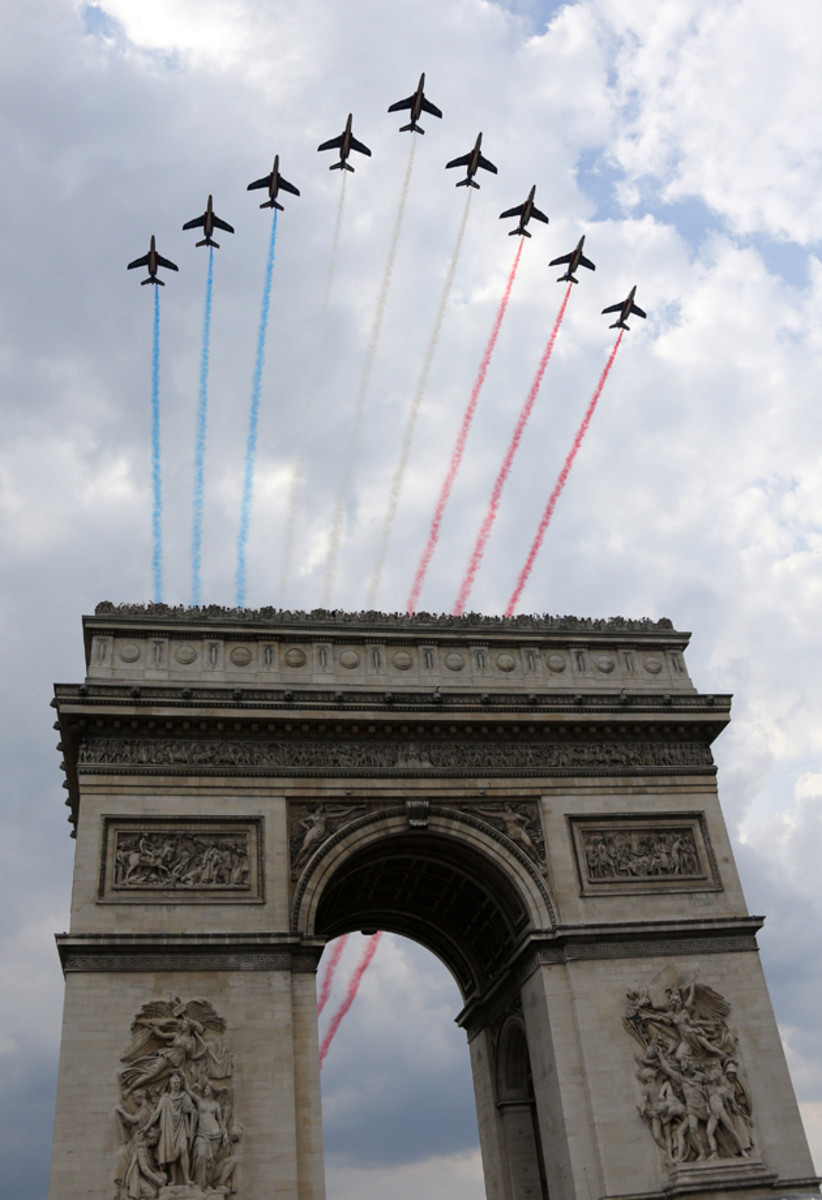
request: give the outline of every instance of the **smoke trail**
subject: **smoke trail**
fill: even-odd
[[[465,412],[446,476],[441,489],[430,528],[428,540],[417,568],[407,605],[409,615],[414,613],[428,568],[438,541],[443,516],[464,451],[467,438],[476,408],[480,391],[483,385],[507,306],[525,240],[520,238],[513,264],[493,327],[484,352],[468,405]]]
[[[573,286],[569,284],[527,397],[521,411],[512,437],[494,485],[488,507],[475,543],[469,564],[462,582],[454,608],[454,615],[462,614],[484,554],[485,548],[498,512],[502,493],[523,435],[526,424],[531,414],[548,364]]]
[[[439,339],[445,311],[450,294],[465,232],[473,189],[468,189],[466,200],[454,250],[445,279],[435,319],[415,394],[407,414],[399,461],[393,476],[386,510],[366,599],[366,609],[373,609],[380,585],[389,543],[396,515],[414,434],[416,421]]]
[[[620,331],[598,384],[555,485],[545,509],[527,559],[506,609],[505,616],[512,616],[539,552],[558,500],[566,483],[575,458],[587,430],[620,344],[624,330]]]
[[[323,346],[329,298],[334,274],[344,206],[347,173],[343,171],[330,255],[320,313],[317,334],[312,361],[312,369],[306,401],[303,407],[303,416],[300,440],[301,449],[292,477],[288,500],[283,552],[277,584],[278,594],[282,602],[290,581],[292,566],[295,530],[300,498],[304,481],[305,465],[305,449],[310,435],[312,407],[317,385],[317,379]]]
[[[252,500],[255,457],[256,453],[260,395],[265,353],[265,343],[267,330],[277,227],[277,210],[273,209],[272,224],[265,275],[256,353],[252,382],[251,401],[245,463],[244,483],[241,508],[241,518],[237,546],[236,591],[236,607],[245,607],[247,565],[246,552]]]
[[[159,287],[154,286],[153,342],[151,399],[152,423],[151,443],[152,447],[152,485],[153,489],[152,522],[153,555],[152,560],[154,592],[154,603],[163,602],[163,557],[162,534],[162,493],[160,439],[159,370]]]
[[[333,979],[349,936],[345,933],[334,943],[324,975],[321,986],[317,1009],[317,1016],[321,1014],[330,996]]]
[[[192,605],[199,605],[201,601],[201,551],[204,496],[204,466],[207,412],[210,331],[213,278],[213,247],[209,247],[209,259],[206,289],[198,402],[196,422],[192,536]]]
[[[329,542],[323,592],[322,605],[327,606],[330,600],[335,578],[344,514],[358,453],[364,406],[369,387],[388,295],[409,188],[417,139],[413,139],[411,145],[397,213],[374,315],[371,332],[356,399],[354,418],[344,479],[338,497]]]
[[[375,954],[382,932],[378,931],[369,938],[361,959],[355,970],[349,983],[345,998],[334,1015],[320,1047],[319,1060],[321,1066],[331,1043],[341,1023],[354,1001],[362,978]]]

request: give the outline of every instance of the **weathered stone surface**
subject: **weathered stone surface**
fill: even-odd
[[[810,1160],[756,950],[757,919],[747,913],[717,797],[711,743],[729,719],[730,699],[696,693],[681,658],[689,638],[665,622],[341,614],[102,605],[85,624],[88,669],[84,683],[55,689],[70,814],[77,834],[70,931],[58,938],[66,990],[50,1200],[135,1200],[215,1200],[216,1195],[324,1200],[315,974],[323,943],[348,930],[385,927],[423,942],[448,964],[463,993],[488,1196],[500,1200],[550,1193],[552,1200],[685,1196],[759,1200],[773,1189],[815,1191]]]

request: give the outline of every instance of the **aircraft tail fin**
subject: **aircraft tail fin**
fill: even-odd
[[[459,187],[463,186],[472,187],[479,191],[480,185],[470,178],[466,176],[466,179],[459,181],[455,186]]]
[[[417,133],[424,134],[425,131],[413,121],[399,128],[401,132],[408,131],[419,132]]]
[[[267,201],[260,204],[259,206],[261,209],[268,208],[274,208],[284,212],[284,206],[275,200],[271,199]]]
[[[609,326],[609,328],[621,328],[629,331],[629,327],[621,321],[618,321]]]
[[[207,237],[195,243],[195,247],[206,246],[206,245],[211,246],[215,248],[219,248],[219,244],[214,241],[211,238]]]
[[[354,173],[354,167],[347,163],[347,161],[341,160],[329,166],[329,170],[345,170]]]

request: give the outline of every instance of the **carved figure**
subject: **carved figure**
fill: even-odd
[[[155,1123],[159,1128],[159,1137],[156,1153],[158,1163],[168,1168],[168,1177],[172,1185],[190,1184],[190,1150],[196,1125],[195,1108],[191,1099],[182,1086],[182,1077],[175,1073],[170,1078],[167,1092],[161,1096],[154,1114],[146,1128],[147,1132]]]
[[[127,1064],[120,1074],[122,1102],[114,1110],[125,1139],[115,1166],[115,1200],[154,1200],[163,1186],[189,1186],[204,1196],[210,1191],[235,1192],[236,1146],[242,1136],[242,1129],[233,1123],[232,1059],[222,1040],[225,1024],[207,1001],[171,998],[145,1003],[132,1024],[132,1041],[121,1060]]]
[[[136,832],[118,830],[116,835],[114,884],[117,889],[173,888],[247,888],[250,871],[248,833],[218,833],[177,830],[144,830]]]
[[[496,826],[504,831],[510,840],[514,842],[538,867],[543,874],[546,872],[542,836],[537,815],[535,810],[521,806],[517,809],[510,803],[479,807],[477,811],[489,817]]]
[[[362,815],[366,809],[361,805],[339,805],[317,804],[298,809],[295,817],[292,821],[290,842],[292,869],[292,875],[296,875],[325,841],[344,824]]]
[[[589,881],[619,879],[646,879],[670,877],[694,877],[702,874],[693,831],[687,828],[667,829],[620,830],[610,833],[595,830],[583,831],[581,835]]]
[[[750,1102],[738,1075],[736,1041],[726,1022],[732,1006],[724,997],[694,977],[683,980],[673,966],[666,967],[645,986],[630,992],[623,1026],[641,1045],[643,1053],[636,1066],[642,1097],[639,1113],[670,1163],[700,1162],[710,1158],[750,1158],[753,1146]]]

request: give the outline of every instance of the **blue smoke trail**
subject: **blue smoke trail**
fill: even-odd
[[[245,606],[247,568],[246,553],[252,501],[254,469],[257,441],[259,406],[269,311],[272,275],[274,262],[277,225],[277,210],[274,209],[265,275],[255,363],[253,372],[248,436],[246,449],[244,482],[241,509],[241,518],[237,544],[236,595],[236,605],[241,608]]]
[[[152,514],[154,603],[163,602],[162,501],[160,442],[159,369],[159,287],[154,286],[153,348],[151,405],[152,413],[152,474],[153,496]]]
[[[206,288],[197,418],[196,422],[192,538],[192,605],[201,604],[201,551],[204,496],[204,465],[207,410],[210,331],[213,277],[213,247],[209,247],[209,261]]]

